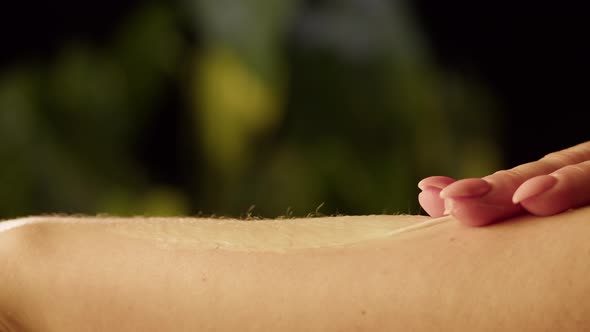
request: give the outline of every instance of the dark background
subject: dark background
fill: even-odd
[[[536,159],[549,152],[567,147],[590,139],[588,124],[588,53],[586,49],[588,24],[581,5],[575,6],[559,3],[544,5],[537,2],[522,4],[490,2],[417,0],[410,3],[418,25],[433,49],[435,62],[442,67],[476,77],[490,89],[496,101],[501,122],[498,140],[503,156],[503,167],[509,167]],[[93,2],[56,1],[48,3],[9,2],[4,4],[0,16],[0,69],[25,61],[41,61],[52,58],[64,41],[79,39],[89,40],[98,45],[108,38],[141,1],[107,1]],[[181,168],[182,161],[171,147],[176,136],[161,133],[172,133],[183,120],[178,114],[170,113],[170,109],[179,109],[183,107],[174,96],[175,86],[171,83],[170,98],[161,99],[159,107],[160,113],[150,126],[150,131],[160,133],[156,136],[146,135],[137,152],[139,158],[145,162],[153,177],[174,185],[182,185],[182,174],[191,171]],[[184,29],[186,39],[198,46],[201,42],[201,34],[187,25]],[[173,161],[161,164],[162,159]],[[168,142],[160,137],[170,137]]]
[[[588,127],[588,58],[587,41],[588,21],[584,16],[585,11],[581,2],[553,2],[505,2],[433,1],[418,0],[414,2],[421,21],[442,62],[447,66],[466,67],[484,77],[500,100],[504,114],[504,131],[503,150],[506,154],[507,167],[536,159],[546,154],[590,139]]]
[[[590,139],[588,126],[589,94],[588,36],[589,24],[583,2],[546,3],[542,2],[492,2],[415,0],[410,3],[441,64],[471,72],[485,79],[500,101],[505,114],[503,147],[508,165],[515,165],[535,159],[548,152],[567,147]],[[0,34],[2,42],[1,67],[24,57],[34,57],[53,54],[61,40],[81,37],[101,41],[139,1],[117,1],[83,2],[62,0],[48,3],[7,2],[0,13]],[[194,40],[199,37],[187,32]]]

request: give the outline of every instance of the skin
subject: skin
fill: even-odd
[[[557,214],[572,208],[584,206],[590,204],[590,141],[563,150],[551,153],[537,161],[521,165],[508,170],[503,170],[481,178],[456,180],[445,176],[433,176],[422,180],[418,185],[422,191],[419,195],[419,203],[430,216],[435,217],[449,214],[464,224],[472,226],[484,226],[526,213],[541,216],[547,216]]]
[[[587,277],[590,273],[589,207],[548,217],[523,216],[483,228],[467,227],[450,216],[435,219],[417,216],[360,216],[353,219],[302,219],[287,223],[281,220],[256,223],[222,220],[132,219],[44,217],[0,223],[0,331],[303,331],[438,331],[442,330],[491,331],[581,331],[590,329],[590,283]],[[275,235],[286,242],[266,242]],[[376,225],[383,225],[382,232],[374,232]]]

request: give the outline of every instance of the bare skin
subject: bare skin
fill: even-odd
[[[590,273],[590,222],[590,207],[548,217],[524,216],[483,228],[466,227],[449,216],[435,219],[417,216],[374,216],[253,222],[224,220],[75,218],[49,217],[26,219],[0,223],[0,331],[248,331],[438,331],[442,330],[491,331],[581,331],[590,329],[590,283],[587,277]]]
[[[567,149],[549,154],[537,161],[517,166],[509,170],[503,170],[481,178],[456,180],[445,176],[435,176],[424,179],[418,185],[422,191],[419,196],[420,204],[430,216],[435,217],[449,214],[465,224],[473,226],[482,226],[523,214],[527,212],[538,216],[549,216],[574,208],[590,204],[590,142],[585,142]]]

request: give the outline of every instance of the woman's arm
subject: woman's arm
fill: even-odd
[[[9,273],[3,273],[0,277],[10,279],[0,289],[4,292],[9,286],[12,296],[0,297],[0,308],[27,331],[245,331],[380,331],[403,330],[426,331],[446,329],[461,330],[543,330],[578,331],[590,328],[590,274],[589,207],[546,218],[525,217],[484,228],[465,227],[448,217],[423,221],[404,216],[372,216],[337,219],[314,219],[290,221],[130,220],[46,218],[0,233],[1,254]]]

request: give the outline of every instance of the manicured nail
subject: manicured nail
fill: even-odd
[[[486,181],[482,179],[478,178],[473,178],[471,179],[466,179],[460,180],[448,186],[441,191],[440,196],[442,199],[451,198],[456,198],[460,197],[465,198],[473,198],[482,196],[489,192],[492,188],[490,184]]]
[[[556,185],[558,181],[557,178],[551,175],[542,175],[530,179],[526,181],[517,189],[513,195],[512,200],[514,204],[520,203],[525,200],[541,194],[548,191]]]
[[[420,181],[419,181],[417,185],[420,190],[424,190],[428,187],[432,187],[429,182],[431,182],[427,180],[429,179],[424,179]]]
[[[424,191],[426,187],[432,187],[440,189],[444,188],[453,182],[454,182],[454,179],[444,176],[432,176],[421,180],[418,184],[418,188]]]

